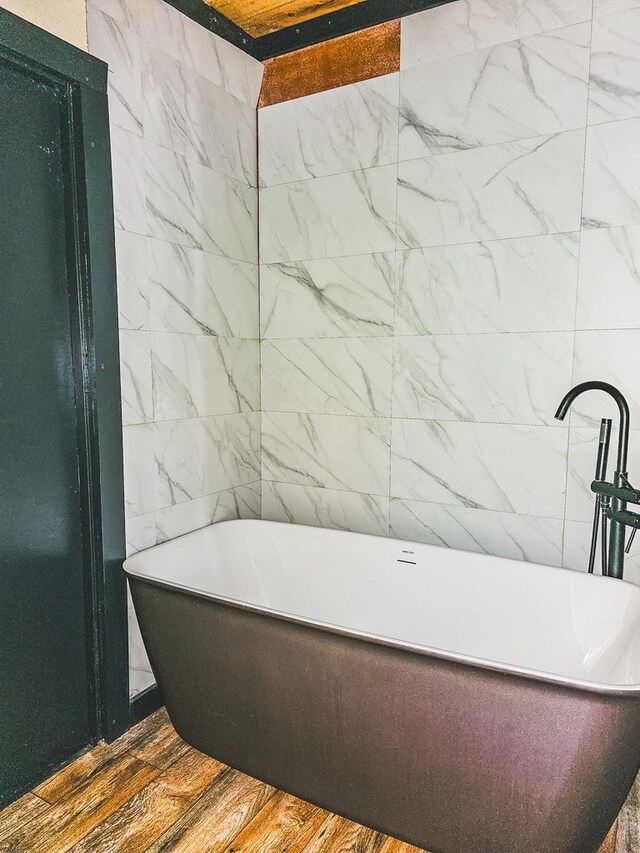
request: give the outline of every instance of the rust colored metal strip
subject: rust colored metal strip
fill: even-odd
[[[277,57],[266,61],[259,107],[263,107],[399,71],[400,61],[400,20],[395,20]]]

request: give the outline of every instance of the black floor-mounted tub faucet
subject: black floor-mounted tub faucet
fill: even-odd
[[[629,409],[626,399],[618,389],[609,383],[598,381],[588,381],[574,386],[563,398],[555,414],[556,419],[563,420],[575,399],[585,391],[600,390],[610,395],[616,402],[619,412],[619,423],[618,444],[616,468],[612,483],[601,480],[594,480],[591,485],[591,490],[596,494],[611,500],[610,505],[606,506],[605,514],[611,520],[609,546],[608,576],[621,579],[623,575],[625,548],[625,527],[640,528],[640,515],[626,510],[627,502],[640,504],[640,492],[631,487],[627,478],[627,467],[629,432]]]

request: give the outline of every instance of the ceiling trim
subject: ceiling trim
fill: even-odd
[[[255,38],[228,18],[202,0],[163,0],[167,3],[206,28],[240,48],[253,57],[262,61],[383,23],[417,12],[443,5],[451,0],[364,0],[329,14],[313,18],[301,23]]]

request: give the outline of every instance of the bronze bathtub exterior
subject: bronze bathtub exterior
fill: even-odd
[[[634,781],[640,761],[640,696],[567,685],[552,679],[525,676],[497,666],[460,663],[441,654],[363,637],[193,593],[130,575],[132,593],[144,640],[172,722],[180,735],[194,747],[237,769],[320,806],[435,853],[596,853]]]

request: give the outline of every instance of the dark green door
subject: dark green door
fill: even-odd
[[[68,213],[70,172],[65,132],[67,103],[65,87],[0,62],[0,805],[21,793],[94,739],[90,694],[91,662],[88,626],[83,523],[81,394],[77,361],[77,314],[72,227]]]

